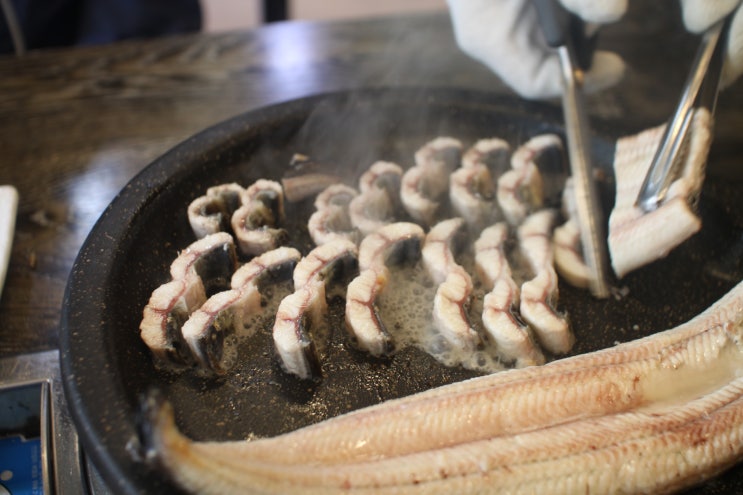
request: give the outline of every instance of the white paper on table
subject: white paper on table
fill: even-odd
[[[4,185],[0,187],[0,294],[1,296],[6,275],[13,242],[14,233],[18,200],[18,193],[14,186]]]

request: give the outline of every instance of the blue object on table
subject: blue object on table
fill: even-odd
[[[0,439],[0,495],[43,495],[43,479],[41,460],[41,446],[39,438],[29,439],[18,435]]]

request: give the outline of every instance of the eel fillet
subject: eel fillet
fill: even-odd
[[[459,140],[448,137],[439,137],[427,143],[417,150],[414,156],[416,164],[403,174],[400,189],[400,200],[407,213],[417,222],[426,226],[433,225],[442,200],[449,186],[449,175],[461,165],[462,145]]]
[[[482,231],[474,244],[475,260],[475,273],[486,289],[491,290],[498,279],[505,278],[513,279],[511,269],[505,251],[505,246],[508,240],[509,232],[508,225],[504,222],[498,222],[488,227]]]
[[[170,269],[171,280],[155,289],[143,311],[143,316],[140,326],[140,335],[143,341],[150,349],[158,363],[192,364],[193,360],[187,345],[181,333],[182,327],[192,313],[198,309],[207,299],[208,295],[228,288],[230,278],[237,266],[237,257],[232,236],[224,232],[218,232],[204,237],[194,242],[181,252],[171,264]]]
[[[481,231],[484,227],[500,218],[502,213],[495,199],[495,184],[493,178],[498,177],[510,167],[510,161],[511,153],[510,146],[505,140],[498,138],[480,139],[470,147],[462,156],[462,167],[454,171],[450,176],[450,203],[457,214],[465,219],[474,231]]]
[[[461,268],[454,257],[463,250],[466,240],[465,221],[460,216],[440,221],[434,225],[427,234],[421,252],[423,265],[434,283],[439,284],[443,283],[450,272]]]
[[[181,333],[198,365],[219,374],[223,374],[232,366],[231,353],[225,353],[225,341],[231,338],[238,331],[244,328],[249,319],[260,311],[261,299],[258,282],[268,274],[276,274],[288,271],[300,260],[301,255],[298,250],[288,247],[281,247],[256,257],[239,268],[232,276],[229,290],[218,292],[205,301],[188,319],[181,327]]]
[[[364,270],[392,263],[398,263],[410,259],[417,259],[420,255],[421,246],[425,238],[425,234],[422,228],[416,224],[408,222],[397,222],[385,226],[373,234],[366,236],[362,241],[359,248],[359,269]]]
[[[321,372],[320,358],[317,347],[309,334],[323,323],[327,310],[324,286],[317,284],[311,284],[299,289],[282,299],[276,314],[275,322],[272,331],[272,336],[282,369],[286,372],[302,379],[309,379],[320,376]]]
[[[308,221],[308,232],[317,246],[336,240],[349,240],[355,243],[359,242],[361,234],[352,224],[349,212],[349,205],[353,199],[357,197],[359,193],[353,188],[344,184],[332,184],[323,190],[317,197],[314,204],[316,210],[310,217]]]
[[[395,163],[383,161],[377,161],[371,165],[359,179],[359,195],[350,201],[348,210],[351,222],[363,235],[367,235],[390,223],[394,222],[396,213],[400,210],[399,203],[400,185],[403,172],[401,167]]]
[[[306,285],[320,285],[324,287],[336,274],[342,274],[355,269],[358,257],[358,248],[353,242],[346,240],[337,240],[316,247],[297,263],[293,273],[294,290],[298,290]]]
[[[377,161],[370,166],[359,179],[359,189],[362,194],[368,191],[376,188],[385,189],[393,200],[396,200],[399,195],[400,183],[403,172],[401,167],[396,163],[384,161]]]
[[[387,265],[420,257],[420,247],[425,237],[423,229],[416,224],[405,222],[397,222],[383,227],[363,239],[359,248],[359,275],[352,280],[347,287],[345,320],[347,328],[353,336],[359,348],[375,356],[389,355],[394,349],[394,342],[377,311],[377,298],[386,288],[389,276]]]
[[[520,304],[520,290],[513,278],[506,254],[505,247],[509,233],[507,222],[499,222],[482,231],[474,246],[475,252],[475,270],[484,287],[490,291],[483,298],[482,322],[485,329],[496,343],[499,355],[506,361],[515,362],[516,367],[521,367],[544,364],[545,360],[544,356],[536,343],[528,326],[521,322],[517,315]]]
[[[607,349],[560,360],[545,365],[502,372],[456,383],[356,411],[279,436],[251,441],[199,442],[190,440],[176,428],[172,408],[150,396],[141,441],[146,458],[163,468],[178,485],[194,493],[214,494],[249,493],[269,494],[290,493],[316,494],[353,493],[398,494],[551,493],[668,493],[700,482],[743,460],[743,282],[706,311],[679,327]]]
[[[544,364],[545,358],[534,338],[531,330],[528,326],[521,322],[517,315],[520,294],[517,286],[511,279],[503,278],[497,280],[493,289],[484,296],[482,319],[484,328],[497,344],[498,354],[506,361],[513,362],[517,368]]]
[[[309,379],[320,376],[320,356],[322,348],[312,340],[312,334],[320,334],[327,312],[326,287],[336,275],[356,269],[358,250],[353,242],[346,240],[335,240],[316,247],[296,264],[293,274],[294,292],[282,299],[278,307],[272,333],[275,348],[285,371],[302,379]]]
[[[646,213],[635,204],[640,188],[662,137],[664,126],[653,128],[617,141],[614,163],[616,182],[616,202],[609,219],[608,245],[614,271],[620,278],[638,268],[663,257],[701,228],[701,221],[694,210],[694,205],[701,190],[704,174],[704,169],[712,137],[712,117],[704,108],[695,111],[682,160],[680,177],[670,186],[665,199],[656,210]]]
[[[456,169],[450,176],[449,199],[453,209],[460,217],[464,218],[470,228],[474,231],[479,232],[487,225],[498,219],[500,213],[497,204],[494,200],[494,188],[490,172],[485,164],[476,164],[469,167]]]
[[[557,311],[556,306],[559,298],[558,277],[553,265],[554,255],[551,238],[552,227],[556,218],[556,211],[549,209],[545,209],[529,215],[519,227],[517,233],[520,250],[535,276],[521,285],[520,314],[533,330],[542,347],[553,354],[563,354],[568,352],[574,343],[574,336],[571,330],[566,316]]]
[[[511,149],[508,142],[499,138],[487,138],[479,140],[470,147],[462,156],[462,167],[466,168],[484,165],[488,168],[492,177],[497,177],[510,168]]]
[[[229,183],[208,188],[205,195],[197,198],[190,203],[187,209],[187,214],[189,222],[196,237],[201,238],[209,234],[226,231],[230,228],[230,219],[232,215],[241,205],[241,199],[245,190],[238,183]]]
[[[241,199],[242,204],[232,215],[230,223],[241,252],[247,255],[258,255],[281,246],[287,240],[288,234],[280,225],[285,220],[284,197],[282,186],[278,182],[262,179],[258,179],[245,190]]]
[[[496,192],[496,197],[506,219],[512,225],[519,225],[531,213],[542,208],[544,203],[545,191],[544,181],[538,163],[553,150],[562,150],[561,138],[552,134],[545,134],[533,137],[525,143],[518,147],[511,157],[511,168],[498,177]]]
[[[394,349],[394,342],[384,323],[378,314],[376,302],[377,298],[387,285],[389,274],[388,269],[384,266],[364,270],[349,283],[347,290],[345,317],[346,326],[353,336],[358,347],[374,356],[381,356],[390,354]]]
[[[455,252],[461,250],[462,241],[466,238],[465,222],[462,218],[456,217],[438,222],[428,233],[421,252],[423,264],[433,282],[438,285],[434,296],[433,313],[433,324],[443,338],[456,350],[474,351],[481,341],[480,337],[469,321],[468,314],[473,287],[471,278],[464,268],[455,261]]]

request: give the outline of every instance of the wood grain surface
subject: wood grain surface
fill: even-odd
[[[277,23],[257,30],[124,42],[104,46],[47,50],[31,53],[20,59],[9,56],[0,59],[0,184],[12,184],[19,190],[20,200],[15,237],[6,284],[0,302],[0,357],[56,348],[61,307],[67,277],[78,250],[98,217],[120,189],[151,161],[185,138],[228,117],[276,102],[324,92],[372,86],[442,86],[508,92],[493,74],[458,51],[447,15],[435,14],[358,21]],[[619,52],[628,62],[628,72],[622,84],[589,99],[591,115],[613,129],[634,130],[661,123],[671,113],[696,46],[696,38],[681,30],[678,11],[665,12],[672,3],[634,2],[639,5],[621,22],[603,29],[599,47]],[[743,87],[739,82],[720,96],[714,151],[717,172],[741,181],[742,174],[737,164],[743,152],[740,135],[743,124]]]

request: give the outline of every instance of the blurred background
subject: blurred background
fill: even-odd
[[[3,22],[0,22],[0,53],[15,53],[19,55],[30,49],[108,43],[124,39],[145,38],[200,31],[213,32],[257,27],[266,23],[287,20],[333,20],[383,16],[446,9],[445,0],[377,0],[373,2],[362,0],[0,0]]]
[[[403,3],[399,0],[378,0],[371,2],[367,0],[289,0],[285,1],[257,0],[201,0],[204,17],[204,31],[215,31],[254,27],[263,23],[263,12],[269,9],[264,9],[264,3],[278,5],[284,3],[286,7],[287,18],[298,20],[317,20],[348,19],[364,17],[391,15],[421,11],[442,10],[446,8],[445,0],[407,0]]]

